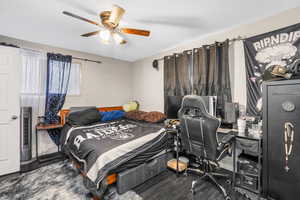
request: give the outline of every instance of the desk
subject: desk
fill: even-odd
[[[35,129],[36,143],[36,157],[39,164],[48,163],[46,162],[62,160],[63,158],[63,156],[60,151],[60,147],[58,144],[58,147],[57,152],[40,156],[39,157],[38,150],[38,132],[41,131],[45,131],[57,129],[61,129],[63,126],[60,124],[38,124],[40,125],[36,125]]]
[[[218,132],[220,134],[231,134],[235,135],[236,140],[235,141],[235,148],[238,148],[244,151],[244,154],[252,156],[257,158],[257,165],[258,171],[257,169],[257,174],[251,174],[247,173],[243,170],[239,169],[239,166],[236,171],[234,165],[233,182],[233,186],[236,188],[241,188],[257,194],[259,200],[262,189],[261,185],[262,177],[262,138],[251,135],[247,130],[244,132],[238,132],[237,130],[223,129],[219,129]],[[254,179],[257,179],[257,189],[255,189],[250,185],[245,184],[246,180],[245,182],[243,181],[244,177],[254,177]],[[236,175],[240,176],[240,180],[238,184],[237,185],[236,179]],[[234,158],[236,157],[236,153],[234,153]],[[236,152],[236,150],[233,151]],[[250,180],[249,183],[251,182]]]

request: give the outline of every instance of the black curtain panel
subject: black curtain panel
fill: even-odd
[[[204,48],[208,48],[207,54],[209,62],[208,61],[208,66],[205,67],[208,67],[208,78],[207,91],[207,95],[210,96],[218,96],[219,82],[219,75],[218,70],[219,72],[219,66],[217,62],[217,47],[214,45],[208,47],[204,46]]]
[[[72,56],[65,56],[60,54],[56,54],[48,53],[47,56],[47,77],[46,94],[45,117],[45,122],[49,124],[59,123],[60,119],[58,113],[62,108],[64,104],[68,88],[69,82],[70,73],[72,58]],[[55,130],[49,130],[48,132],[52,140],[58,145],[59,143],[59,137],[58,139],[59,134],[56,134]]]
[[[164,107],[165,113],[167,112],[168,108],[168,101],[169,97],[175,96],[180,97],[191,93],[191,78],[190,71],[192,60],[192,54],[186,51],[181,54],[176,54],[169,56],[164,57]]]
[[[218,93],[220,97],[221,97],[219,102],[223,107],[224,109],[225,102],[232,102],[232,98],[230,81],[229,62],[229,40],[224,41],[226,42],[221,43],[217,43],[217,62],[219,67],[218,74],[219,84]]]
[[[300,67],[295,67],[298,65],[300,58],[300,24],[297,24],[290,26],[245,39],[244,44],[245,58],[247,82],[247,115],[258,116],[262,114],[261,110],[259,109],[261,102],[262,85],[264,81],[276,80],[278,79],[299,78],[300,73],[299,72]],[[279,67],[288,73],[278,74],[274,70]]]
[[[207,89],[208,77],[208,68],[207,66],[209,65],[208,58],[209,58],[208,49],[206,48],[196,48],[198,49],[194,49],[193,58],[193,87],[193,93],[198,95],[201,96],[206,96],[208,93]]]
[[[175,62],[177,75],[177,80],[176,95],[179,96],[183,96],[189,94],[191,94],[191,76],[190,72],[192,61],[192,54],[190,51],[186,51],[181,54],[177,54],[175,58]]]
[[[197,95],[204,96],[218,96],[218,105],[221,110],[224,108],[225,102],[232,102],[230,81],[229,66],[229,61],[228,54],[229,42],[228,40],[222,43],[216,43],[213,45],[206,45],[200,48],[194,49],[193,64],[193,93]]]
[[[224,110],[225,102],[232,102],[229,69],[229,57],[228,59],[229,39],[224,42],[220,43],[216,43],[212,45],[207,45],[194,49],[192,54],[191,51],[185,51],[181,54],[176,54],[164,57],[164,87],[165,109],[165,113],[168,109],[168,97],[172,96],[176,96],[178,97],[190,94],[195,94],[201,96],[218,96],[218,105],[220,110]]]
[[[168,96],[175,96],[176,80],[176,75],[175,60],[175,56],[168,56],[164,57],[164,110],[166,115],[168,108],[168,103],[167,98],[168,100]]]

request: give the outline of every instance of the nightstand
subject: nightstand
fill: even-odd
[[[39,131],[45,131],[57,129],[61,129],[63,126],[60,124],[38,124],[40,125],[36,125],[35,131],[36,130],[35,134],[36,138],[36,156],[38,163],[42,165],[45,164],[50,164],[59,161],[64,160],[64,156],[61,152],[60,149],[60,145],[58,145],[57,152],[52,153],[44,155],[39,156],[38,151],[39,151],[38,147],[39,142],[38,137]]]

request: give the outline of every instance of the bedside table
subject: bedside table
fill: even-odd
[[[38,124],[40,125],[36,125],[35,130],[36,130],[35,134],[36,142],[36,157],[39,164],[50,164],[55,162],[60,161],[64,159],[64,155],[62,154],[60,150],[60,146],[58,144],[57,152],[52,153],[39,156],[38,151],[39,150],[38,147],[38,137],[39,131],[46,131],[56,129],[60,129],[64,126],[60,124]]]

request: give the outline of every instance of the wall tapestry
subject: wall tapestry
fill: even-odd
[[[262,84],[264,81],[279,80],[300,78],[300,24],[296,24],[291,26],[256,36],[244,40],[247,81],[247,115],[258,116],[261,114],[262,102],[261,96],[262,90]]]

